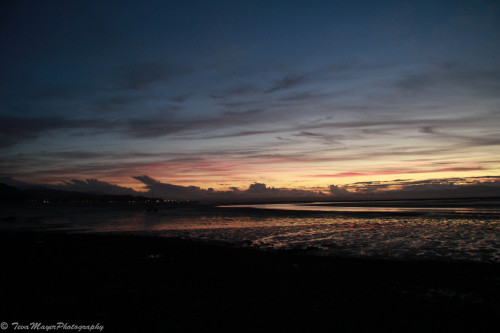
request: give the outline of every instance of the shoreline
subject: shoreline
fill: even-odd
[[[103,332],[170,332],[221,331],[282,331],[296,329],[315,331],[328,324],[336,331],[374,330],[416,332],[439,330],[486,332],[489,324],[495,324],[500,313],[500,265],[491,263],[418,261],[401,261],[359,258],[322,257],[288,251],[260,251],[255,249],[224,246],[200,241],[125,234],[83,234],[52,232],[0,232],[1,263],[6,281],[1,303],[2,321],[26,323],[37,321],[47,324],[62,322],[87,325],[99,323],[104,326]]]

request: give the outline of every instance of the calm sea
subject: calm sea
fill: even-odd
[[[0,206],[2,220],[0,230],[62,230],[72,232],[123,232],[141,234],[154,234],[162,236],[221,242],[236,246],[245,246],[263,249],[284,249],[308,252],[321,255],[369,257],[410,260],[419,259],[462,261],[500,262],[500,199],[471,199],[467,200],[437,200],[307,203],[243,205],[220,206],[200,205],[173,207],[160,207],[157,212],[148,211],[142,206],[126,206],[108,205],[100,206],[70,205],[42,205],[12,204]],[[15,221],[8,221],[7,216],[16,216]]]

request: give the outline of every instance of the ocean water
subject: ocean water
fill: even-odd
[[[357,202],[271,204],[219,206],[201,205],[170,207],[160,207],[157,212],[149,212],[142,206],[122,206],[112,205],[96,206],[74,205],[33,205],[21,204],[0,206],[2,217],[15,216],[15,221],[1,221],[0,230],[62,230],[70,232],[122,232],[138,234],[153,234],[161,236],[202,240],[212,242],[222,242],[231,246],[253,247],[265,250],[283,249],[322,255],[349,257],[365,257],[410,260],[434,260],[491,262],[500,263],[500,199],[440,200]]]

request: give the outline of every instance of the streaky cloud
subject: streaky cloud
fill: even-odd
[[[122,88],[136,90],[145,88],[149,85],[154,83],[173,79],[174,77],[190,73],[191,69],[184,65],[175,64],[160,62],[142,62],[124,65],[116,68],[116,83]]]
[[[445,172],[468,171],[473,171],[484,170],[484,167],[457,167],[453,168],[429,169],[418,170],[404,169],[395,169],[383,170],[371,172],[348,172],[332,174],[327,174],[307,175],[303,177],[332,178],[342,178],[346,177],[367,176],[387,175],[396,174],[411,174],[428,173]]]
[[[298,86],[306,82],[307,82],[308,76],[309,75],[303,74],[301,75],[288,75],[278,80],[275,80],[274,83],[272,87],[265,91],[267,93],[273,93],[278,91],[285,90]]]
[[[102,120],[74,120],[61,117],[41,117],[31,118],[8,116],[0,116],[0,148],[10,147],[24,140],[33,140],[46,133],[53,130],[70,129],[109,128],[109,122]]]

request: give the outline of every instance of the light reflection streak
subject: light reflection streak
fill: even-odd
[[[238,205],[224,205],[218,207],[225,208],[250,208],[276,210],[301,211],[337,212],[373,212],[378,213],[382,212],[389,213],[403,213],[407,212],[426,213],[436,213],[440,212],[457,213],[475,213],[473,214],[488,213],[495,214],[500,213],[500,209],[490,208],[466,207],[389,207],[359,206],[342,206],[341,203],[333,202],[319,202],[306,204],[299,203],[283,204],[260,204]]]

